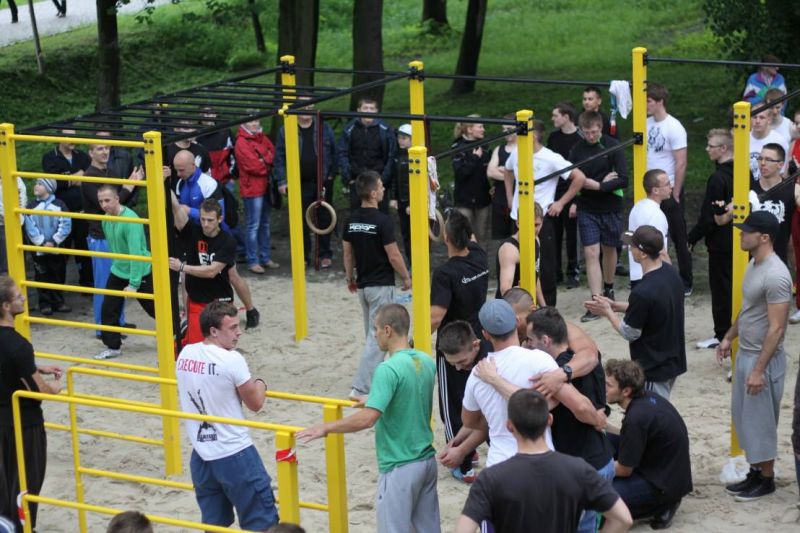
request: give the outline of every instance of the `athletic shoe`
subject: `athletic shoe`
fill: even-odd
[[[598,315],[593,314],[592,312],[587,310],[585,314],[580,318],[581,322],[588,322],[596,320],[600,318],[600,316]]]
[[[478,452],[476,451],[475,451],[472,456],[471,460],[472,464],[472,466],[479,466],[479,459],[480,457]]]
[[[618,262],[615,268],[615,275],[618,276],[622,277],[629,276],[630,274],[629,269],[626,267],[620,262]]]
[[[705,340],[700,341],[695,344],[696,349],[710,349],[715,348],[721,343],[716,337],[712,337]]]
[[[776,489],[774,479],[774,477],[764,477],[763,474],[760,478],[759,482],[748,490],[740,492],[733,498],[738,502],[748,502],[757,500],[764,496],[774,493]]]
[[[693,292],[693,288],[691,287],[685,287],[684,290],[684,297],[689,297],[691,296]]]
[[[255,274],[263,274],[267,271],[260,265],[258,264],[254,264],[250,266],[249,267],[249,271]]]
[[[475,480],[477,476],[475,473],[474,469],[470,469],[467,473],[462,473],[459,466],[450,470],[453,477],[457,480],[462,482],[466,484],[472,484]]]
[[[604,289],[603,292],[603,296],[608,298],[613,301],[614,299],[615,301],[615,292],[613,288],[611,289]]]
[[[579,282],[578,278],[574,277],[568,277],[566,281],[566,288],[569,289],[573,289],[578,287],[579,286]]]
[[[323,258],[320,263],[320,268],[323,269],[327,269],[331,268],[332,264],[332,260],[329,258]]]
[[[661,510],[651,519],[650,524],[651,529],[656,530],[668,529],[671,525],[675,515],[680,505],[681,500],[678,501]]]
[[[791,314],[788,320],[790,324],[796,324],[800,323],[800,309],[798,309],[793,313]]]
[[[259,323],[260,315],[259,311],[255,308],[246,311],[246,330],[251,329],[257,327]]]
[[[262,264],[262,266],[268,269],[277,269],[281,266],[279,264],[271,260],[266,261],[268,262]]]
[[[104,350],[96,355],[95,354],[94,359],[99,360],[105,360],[114,358],[118,357],[122,355],[121,349],[113,349],[107,348],[109,349]]]
[[[52,316],[53,314],[53,310],[51,307],[47,306],[45,307],[40,307],[40,313],[45,316]]]
[[[760,471],[751,468],[748,473],[745,479],[739,482],[725,486],[725,491],[729,494],[735,496],[744,491],[749,490],[761,482],[762,476]]]

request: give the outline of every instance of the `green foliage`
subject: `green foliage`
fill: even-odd
[[[271,65],[271,58],[266,57],[265,55],[253,49],[235,49],[230,55],[226,62],[228,69],[232,72],[239,72],[259,68],[263,68]]]

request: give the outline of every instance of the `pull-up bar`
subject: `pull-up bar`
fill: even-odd
[[[481,147],[512,134],[520,134],[524,129],[524,125],[515,122],[513,123],[517,126],[514,132],[505,131],[499,134],[486,138],[481,139],[453,148],[452,148],[434,156],[437,161],[449,157]]]
[[[618,145],[607,148],[581,161],[553,172],[540,178],[535,178],[534,185],[556,178],[565,172],[573,170],[585,164],[635,144],[638,144],[642,142],[641,138],[638,135],[626,141],[622,142]]]
[[[323,117],[350,118],[366,117],[369,118],[383,118],[397,120],[423,120],[443,122],[459,122],[488,124],[511,125],[515,125],[518,123],[514,119],[492,118],[460,116],[420,115],[405,113],[375,113],[352,111],[321,111],[309,109],[295,108],[284,111],[288,114],[301,115],[311,115],[315,116],[320,115]]]
[[[754,109],[751,109],[750,116],[754,116],[768,109],[776,106],[800,94],[800,89],[796,89],[768,103],[764,103],[760,105]]]

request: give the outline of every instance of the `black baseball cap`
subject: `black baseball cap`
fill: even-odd
[[[744,221],[733,225],[744,232],[768,234],[774,241],[779,231],[780,223],[775,215],[767,211],[756,211],[750,213]]]
[[[647,225],[642,225],[633,232],[628,231],[621,236],[624,243],[637,248],[652,258],[658,257],[664,246],[664,236],[662,232],[653,226]]]

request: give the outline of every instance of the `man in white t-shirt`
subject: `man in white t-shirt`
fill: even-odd
[[[657,83],[647,83],[647,170],[660,169],[666,173],[672,186],[672,194],[662,202],[660,207],[666,216],[669,228],[669,234],[675,246],[680,275],[683,281],[685,296],[690,295],[693,287],[692,258],[688,246],[687,233],[684,210],[684,186],[687,164],[687,133],[681,123],[667,112],[669,93],[666,87]]]
[[[797,131],[792,120],[782,115],[782,105],[777,104],[769,109],[771,118],[770,125],[770,129],[780,135],[785,140],[787,144],[791,144],[793,138],[797,136]],[[765,94],[764,103],[769,104],[783,97],[786,93],[782,90],[777,88],[773,88],[768,90]]]
[[[530,378],[537,374],[559,368],[551,356],[540,350],[530,350],[520,347],[517,332],[516,314],[510,304],[501,298],[485,302],[478,314],[484,337],[491,342],[494,351],[489,353],[485,360],[496,367],[496,373],[499,377],[496,383],[491,384],[478,378],[474,369],[467,380],[462,409],[463,433],[484,429],[484,418],[488,428],[490,446],[486,464],[487,467],[505,460],[517,453],[517,442],[507,428],[507,400],[517,389],[530,387]],[[605,425],[605,416],[595,410],[591,402],[570,384],[564,384],[554,398],[551,408],[561,402],[571,410],[579,420],[597,427]],[[547,445],[553,450],[549,429],[546,434]],[[458,434],[453,441],[459,442]]]
[[[761,150],[766,144],[775,143],[781,145],[785,153],[789,153],[789,145],[782,135],[775,131],[770,129],[770,124],[772,115],[770,110],[768,109],[756,114],[751,117],[751,127],[749,148],[750,156],[750,170],[752,175],[755,180],[759,179],[761,175],[759,162],[758,160],[761,155]],[[784,164],[781,169],[781,173],[785,173],[788,165]]]
[[[641,200],[635,204],[629,214],[628,231],[632,233],[641,226],[648,225],[656,228],[664,235],[664,247],[661,253],[661,259],[667,263],[671,263],[668,253],[667,243],[668,223],[666,216],[659,207],[663,201],[671,196],[672,186],[666,173],[660,169],[651,169],[646,172],[643,179],[643,184],[647,197]],[[641,265],[634,260],[632,252],[628,250],[629,257],[631,289],[641,280],[643,274]]]
[[[203,523],[226,527],[234,523],[234,507],[242,530],[264,531],[279,521],[270,478],[246,428],[238,425],[213,423],[184,419],[184,425],[193,447],[190,465],[192,479]],[[241,354],[234,350],[241,332],[237,308],[229,302],[213,301],[200,314],[200,328],[205,338],[203,342],[187,345],[181,352],[176,362],[177,385],[182,410],[188,413],[216,416],[243,420],[242,402],[253,412],[260,411],[265,400],[266,384],[261,378],[252,379],[247,363]]]

